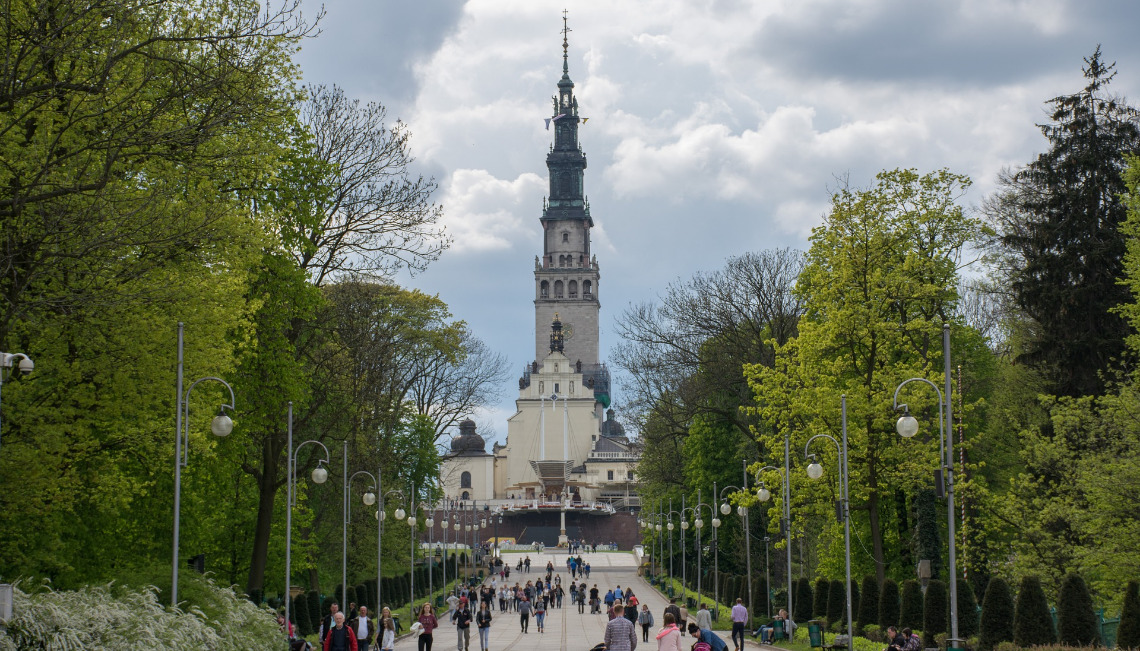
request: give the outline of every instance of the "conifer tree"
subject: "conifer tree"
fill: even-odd
[[[307,611],[309,619],[309,628],[310,632],[316,632],[320,625],[321,613],[321,600],[318,591],[314,590],[310,590],[306,595],[308,600],[307,607]]]
[[[1133,580],[1127,584],[1120,620],[1117,629],[1117,635],[1116,640],[1118,648],[1125,650],[1134,649],[1140,649],[1140,582]]]
[[[308,605],[309,600],[305,594],[299,594],[293,601],[293,607],[290,613],[297,634],[302,637],[308,636],[315,632],[313,629],[309,612]]]
[[[986,588],[982,609],[979,642],[980,651],[990,651],[1000,643],[1013,640],[1014,603],[1008,584],[999,577],[993,577]]]
[[[898,585],[893,579],[888,578],[883,581],[879,597],[878,612],[878,624],[881,630],[885,631],[888,626],[900,626],[900,601]]]
[[[977,634],[979,630],[979,617],[976,598],[973,589],[968,581],[960,580],[957,585],[958,621],[959,635],[963,638],[968,638]]]
[[[1014,641],[1018,646],[1025,647],[1056,643],[1056,638],[1052,618],[1046,598],[1038,577],[1034,576],[1026,576],[1021,581],[1016,601],[1014,616]]]
[[[850,583],[851,609],[853,620],[853,626],[859,612],[861,601],[861,595],[859,586],[853,578]],[[846,617],[846,610],[844,613],[844,620]]]
[[[923,643],[926,648],[938,646],[936,640],[937,635],[947,632],[948,601],[947,584],[934,578],[928,584],[923,603]]]
[[[871,575],[867,575],[863,579],[858,611],[856,631],[861,632],[866,625],[878,624],[879,596],[879,585],[877,579]]]
[[[817,613],[813,610],[813,593],[810,581],[806,578],[800,578],[795,583],[795,593],[793,615],[793,621],[808,621],[814,618]]]
[[[1125,156],[1140,149],[1140,135],[1135,110],[1104,92],[1115,75],[1114,64],[1103,63],[1099,45],[1082,70],[1088,83],[1080,92],[1051,99],[1051,123],[1039,126],[1051,146],[1025,167],[1000,179],[1004,188],[986,209],[995,223],[1009,264],[1015,302],[1035,323],[1034,336],[1022,358],[1046,374],[1053,393],[1072,396],[1101,394],[1104,386],[1101,372],[1124,353],[1128,326],[1115,308],[1132,301],[1127,287],[1120,284],[1125,242],[1118,229],[1127,215],[1123,201]]]
[[[813,612],[816,617],[828,618],[829,611],[827,607],[830,589],[830,583],[827,579],[822,578],[817,579],[813,587]]]
[[[903,582],[901,598],[899,624],[902,628],[910,628],[921,631],[923,623],[923,596],[920,585],[916,580],[910,579]]]
[[[835,580],[830,582],[827,594],[827,603],[826,610],[828,623],[829,627],[836,622],[845,622],[846,618],[846,593],[843,581]]]
[[[1070,573],[1065,578],[1059,594],[1058,609],[1058,637],[1061,644],[1069,646],[1088,646],[1099,642],[1099,634],[1091,596],[1083,579],[1077,573]]]

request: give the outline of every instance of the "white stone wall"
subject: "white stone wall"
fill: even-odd
[[[482,500],[494,499],[494,483],[495,479],[494,466],[494,457],[489,454],[476,456],[451,456],[445,457],[441,464],[441,480],[446,498],[461,499],[464,491],[470,493],[467,499]],[[463,472],[471,472],[471,488],[465,488],[461,486]]]

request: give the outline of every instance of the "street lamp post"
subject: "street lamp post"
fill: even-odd
[[[707,509],[713,524],[713,537],[715,541],[717,528],[719,528],[719,519],[715,517],[715,506],[702,502],[702,491],[698,488],[698,503],[692,507],[695,517],[694,522],[696,546],[695,544],[695,551],[697,558],[697,599],[699,603],[703,598],[701,591],[702,585],[702,564],[703,550],[701,536],[704,523],[700,512],[702,508]]]
[[[853,610],[851,588],[850,508],[849,497],[849,478],[847,424],[846,396],[842,395],[841,403],[842,445],[828,434],[818,434],[810,438],[805,445],[804,456],[812,461],[807,468],[807,473],[810,479],[819,479],[823,473],[822,466],[815,461],[815,455],[809,454],[809,449],[812,442],[819,438],[826,438],[836,445],[840,463],[840,497],[841,505],[840,514],[844,523],[845,549],[846,589],[847,633],[850,645],[853,638]]]
[[[944,381],[945,391],[941,391],[937,385],[924,378],[912,378],[905,380],[897,386],[894,394],[893,405],[895,411],[902,410],[903,414],[898,420],[896,426],[897,432],[904,438],[912,438],[918,432],[918,422],[909,412],[907,405],[898,403],[899,392],[907,383],[918,382],[927,384],[935,390],[939,398],[940,462],[940,471],[945,471],[947,498],[948,528],[948,549],[950,568],[950,613],[951,635],[948,644],[960,643],[958,621],[956,554],[956,525],[954,495],[954,474],[951,395],[952,395],[950,344],[950,324],[943,324]],[[936,474],[936,482],[941,483],[941,478]]]
[[[752,575],[751,566],[750,533],[749,515],[747,507],[741,505],[737,507],[737,513],[742,517],[742,523],[745,533],[746,551],[746,573],[748,577],[748,608],[750,621],[754,616],[754,605],[752,584],[751,579]],[[720,493],[717,497],[723,501],[725,491],[747,492],[749,490],[748,483],[747,460],[742,460],[743,470],[743,487],[725,486],[720,489]],[[725,501],[720,505],[720,510],[723,515],[731,514],[732,509],[729,503]]]
[[[233,423],[230,417],[225,413],[225,409],[234,410],[235,401],[233,389],[225,380],[211,376],[203,377],[193,381],[183,394],[183,364],[184,352],[183,323],[179,321],[177,339],[177,368],[176,377],[178,402],[176,412],[176,450],[174,483],[173,544],[171,607],[177,606],[179,562],[180,514],[180,493],[182,468],[187,465],[189,456],[189,398],[194,388],[203,382],[216,382],[222,384],[229,392],[230,402],[220,406],[218,415],[213,418],[210,428],[213,434],[220,437],[228,436],[232,431]],[[25,355],[19,364],[22,372],[24,369],[24,361],[31,362]]]
[[[377,478],[369,472],[362,470],[348,475],[348,442],[344,441],[344,477],[343,490],[344,524],[342,536],[342,600],[347,601],[345,597],[347,593],[347,529],[351,514],[351,500],[349,494],[349,487],[354,478],[361,475],[371,478],[374,484],[371,490],[362,496],[363,503],[368,506],[374,504],[376,499],[374,491],[379,489]],[[378,582],[380,573],[378,565]]]
[[[15,353],[13,354],[0,352],[0,391],[2,391],[3,384],[6,375],[10,377],[14,371],[18,371],[20,375],[26,376],[31,374],[34,369],[34,362],[25,353]],[[181,338],[181,322],[179,325],[179,334]],[[181,396],[181,389],[179,389],[179,396]],[[179,349],[181,352],[181,345]]]
[[[792,547],[790,517],[790,493],[789,458],[786,449],[785,456],[784,478],[782,489],[783,515],[783,524],[782,528],[785,536],[787,571],[787,610],[790,618],[794,617],[792,608],[793,594],[792,561],[791,557]],[[761,480],[761,488],[756,495],[761,502],[765,502],[770,498],[770,493],[767,489],[765,483]],[[766,586],[769,591],[769,617],[771,609],[770,599],[771,589],[768,577],[768,549],[767,544],[771,539],[766,535]],[[766,466],[757,471],[757,478],[762,473],[768,470],[779,470],[773,466]],[[785,435],[785,443],[788,444],[788,439]]]
[[[327,480],[328,474],[326,469],[321,465],[329,463],[329,452],[322,442],[314,440],[308,440],[299,444],[294,451],[293,446],[293,404],[291,400],[288,404],[288,420],[287,433],[288,437],[286,530],[285,587],[285,617],[288,625],[291,596],[291,519],[292,509],[295,503],[296,462],[298,453],[306,445],[311,444],[319,446],[325,451],[325,458],[321,460],[311,474],[311,478],[315,484],[322,484]]]
[[[669,510],[666,514],[666,527],[669,539],[669,590],[672,591],[672,583],[674,574],[673,569],[674,552],[673,541],[673,533],[674,529],[673,516],[682,514],[672,509],[672,497],[669,500]]]

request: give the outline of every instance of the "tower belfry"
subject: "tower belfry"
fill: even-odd
[[[535,360],[543,359],[549,352],[548,332],[556,313],[561,315],[563,352],[571,361],[593,366],[599,363],[598,288],[600,275],[597,262],[591,252],[590,232],[593,223],[584,190],[584,171],[588,163],[578,141],[579,126],[583,124],[569,71],[568,58],[568,20],[563,11],[563,74],[557,83],[557,93],[552,99],[552,116],[549,121],[554,130],[554,141],[547,156],[549,190],[540,221],[543,229],[544,249],[535,266],[536,295],[535,302]]]

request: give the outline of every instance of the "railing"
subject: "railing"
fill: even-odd
[[[591,451],[589,454],[589,458],[596,459],[624,459],[632,461],[638,461],[638,456],[625,452],[599,451]]]
[[[509,513],[535,511],[560,510],[564,508],[569,511],[614,513],[615,509],[609,503],[598,501],[567,501],[543,499],[511,499],[479,500],[474,503],[474,510],[477,514],[488,510],[491,514],[498,513]],[[470,511],[473,503],[469,501],[448,500],[435,506],[437,510],[451,510]]]

